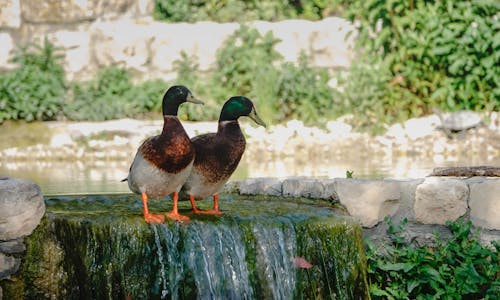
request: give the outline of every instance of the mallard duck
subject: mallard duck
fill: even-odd
[[[162,107],[164,122],[163,129],[160,135],[147,138],[138,149],[127,177],[122,181],[128,181],[128,185],[131,191],[142,195],[144,218],[147,223],[160,223],[165,221],[165,215],[150,213],[148,209],[148,197],[160,197],[173,194],[173,209],[166,216],[172,219],[180,221],[190,220],[188,216],[178,214],[178,192],[190,173],[195,157],[195,150],[189,138],[179,120],[177,114],[179,105],[185,102],[203,104],[203,102],[196,99],[185,86],[173,86],[168,89],[163,98]]]
[[[265,127],[265,124],[258,115],[251,100],[242,96],[235,96],[226,101],[222,108],[219,120],[217,133],[210,133],[197,136],[191,139],[195,149],[196,155],[192,170],[182,189],[189,197],[194,213],[218,214],[222,214],[218,205],[218,193],[223,186],[235,170],[244,152],[246,144],[245,138],[239,126],[238,119],[241,116],[248,116],[258,124]],[[204,211],[197,208],[195,204],[195,200],[203,199],[213,195],[213,209]]]

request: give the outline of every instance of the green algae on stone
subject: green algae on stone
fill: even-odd
[[[127,194],[108,196],[72,196],[47,198],[47,215],[41,225],[27,240],[27,253],[19,274],[14,277],[20,298],[46,299],[51,298],[113,298],[123,299],[129,296],[133,299],[190,299],[194,298],[301,299],[307,298],[367,299],[366,265],[362,244],[360,226],[331,207],[327,202],[298,198],[222,196],[220,206],[226,213],[222,216],[200,216],[189,213],[190,202],[180,202],[180,210],[192,217],[190,222],[181,224],[171,221],[157,225],[148,225],[143,220],[140,196]],[[168,212],[172,203],[165,199],[151,199],[150,210],[156,212]],[[303,257],[314,265],[309,269],[298,269],[293,262],[298,257]],[[210,207],[211,201],[205,201],[202,206]],[[9,283],[3,284],[9,291]]]

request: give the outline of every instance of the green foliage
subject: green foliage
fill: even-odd
[[[180,119],[187,120],[200,121],[217,120],[220,112],[217,101],[215,101],[211,94],[211,86],[204,82],[209,79],[200,76],[199,68],[196,56],[189,56],[182,50],[181,57],[179,60],[174,61],[174,67],[177,73],[176,84],[180,84],[184,85],[190,89],[196,97],[203,101],[205,105],[181,105],[178,113]]]
[[[362,112],[366,107],[369,118],[361,125],[395,121],[428,113],[434,108],[445,110],[469,109],[478,110],[500,110],[500,42],[498,12],[500,8],[498,1],[430,1],[426,0],[406,1],[401,0],[387,1],[369,0],[353,2],[349,7],[348,16],[353,20],[357,20],[360,24],[358,42],[368,58],[359,60],[359,65],[354,65],[351,73],[343,78],[345,85],[344,90],[339,92],[340,96]],[[356,93],[360,88],[362,93]],[[362,82],[358,82],[361,75]]]
[[[352,180],[354,172],[355,171],[350,170],[346,170],[346,178],[351,178]]]
[[[299,59],[298,66],[291,63],[285,63],[282,67],[277,82],[277,106],[275,110],[280,113],[276,116],[278,121],[294,119],[299,119],[310,124],[320,124],[332,118],[331,112],[333,107],[332,91],[328,84],[330,78],[326,70],[317,68],[310,67],[306,56],[302,54]]]
[[[131,80],[131,76],[126,70],[115,67],[111,67],[100,70],[96,79],[84,84],[75,83],[72,87],[73,96],[71,100],[64,108],[64,113],[70,120],[88,120],[97,121],[136,116],[151,111],[160,111],[162,95],[165,91],[166,83],[160,80],[150,81],[134,86]]]
[[[18,64],[18,68],[8,73],[0,74],[0,123],[6,120],[24,119],[28,121],[39,120],[53,120],[57,118],[64,101],[65,87],[64,72],[61,62],[62,56],[58,54],[59,49],[55,47],[45,39],[43,45],[31,45],[33,44],[19,48],[12,61]]]
[[[499,253],[500,245],[498,241],[489,247],[480,244],[476,235],[472,233],[470,221],[466,222],[462,220],[449,224],[453,237],[447,241],[440,241],[439,245],[435,247],[422,246],[417,247],[405,241],[402,233],[406,224],[406,220],[396,227],[387,218],[392,243],[384,246],[383,252],[369,243],[367,248],[368,266],[368,273],[370,281],[370,290],[373,299],[497,299],[500,294],[500,258]]]
[[[181,59],[175,64],[178,75],[177,82],[186,83],[196,91],[210,99],[216,99],[215,103],[210,103],[210,107],[216,107],[216,113],[210,108],[200,114],[191,111],[199,108],[186,108],[189,119],[217,119],[222,102],[235,95],[246,95],[253,100],[259,113],[265,120],[278,122],[297,118],[309,123],[317,124],[328,117],[327,112],[331,111],[332,97],[332,92],[328,84],[329,76],[325,70],[310,67],[306,54],[301,56],[297,65],[288,62],[284,63],[281,56],[274,48],[279,41],[271,32],[262,35],[255,29],[243,25],[230,36],[216,54],[216,70],[206,78],[198,77],[198,69],[195,57],[188,57],[184,52]]]
[[[242,22],[254,20],[260,20],[275,21],[292,18],[303,18],[311,20],[317,20],[343,10],[343,5],[341,0],[315,0],[311,1],[283,0],[268,0],[264,1],[250,0],[190,0],[186,1],[166,0],[156,0],[155,5],[154,18],[171,22],[186,22],[207,21],[207,20],[219,22]]]
[[[267,32],[263,37],[256,29],[243,25],[227,39],[222,47],[217,51],[216,58],[216,71],[214,75],[214,83],[217,82],[224,87],[224,90],[228,91],[232,94],[246,95],[256,88],[256,77],[262,76],[269,72],[274,72],[274,64],[282,58],[280,54],[273,47],[280,41],[275,38],[271,32]]]

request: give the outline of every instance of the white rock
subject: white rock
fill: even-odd
[[[45,205],[41,191],[39,186],[29,180],[24,179],[2,178],[0,181],[0,240],[11,240],[31,234],[39,223],[45,211]]]
[[[288,197],[295,197],[318,198],[322,198],[324,193],[324,187],[322,183],[318,180],[310,178],[302,177],[295,178],[288,178],[283,181],[283,196]]]
[[[13,40],[10,34],[5,32],[0,32],[0,69],[10,69],[14,68],[14,65],[10,63],[11,55],[12,50],[13,52],[14,46]]]
[[[434,132],[441,122],[440,122],[439,118],[435,115],[431,115],[431,116],[419,118],[410,119],[405,122],[404,125],[405,130],[408,137],[414,140],[418,138],[422,138],[426,136],[430,135]]]
[[[348,136],[352,131],[352,126],[344,122],[339,120],[334,120],[336,121],[329,121],[326,126],[329,132],[329,135],[334,138],[343,138]]]
[[[337,202],[339,201],[337,191],[336,193],[335,186],[335,179],[321,179],[319,180],[323,187],[323,193],[321,197],[321,198],[329,200],[333,202]]]
[[[91,28],[92,47],[91,51],[99,66],[121,65],[126,68],[144,72],[148,70],[148,64],[151,60],[151,44],[156,38],[156,34],[162,34],[157,32],[152,27],[145,24],[135,22],[129,19],[122,19],[122,20],[110,22],[95,22]]]
[[[82,78],[76,77],[74,76],[83,71],[90,71],[91,64],[90,33],[87,31],[77,31],[61,30],[48,35],[49,40],[57,46],[63,49],[65,53],[64,58],[64,65],[68,81],[76,80],[74,79],[81,81]]]
[[[387,216],[391,216],[399,209],[401,193],[400,187],[397,181],[387,180],[363,180],[355,179],[335,178],[335,188],[341,204],[346,207],[350,215],[359,220],[364,227],[373,227]]]
[[[53,135],[50,142],[50,147],[60,147],[74,144],[74,142],[70,134],[67,132],[62,131]]]
[[[2,0],[2,3],[0,3],[0,28],[4,27],[8,28],[15,29],[19,28],[21,24],[21,19],[20,0]],[[3,44],[1,44],[3,48]]]
[[[8,256],[2,253],[0,253],[0,279],[4,278],[15,273],[16,273],[19,268],[21,261],[20,259],[14,257]],[[0,300],[1,298],[1,293],[0,295]]]
[[[496,179],[492,180],[486,180],[483,182],[470,185],[470,198],[469,202],[470,210],[470,218],[474,225],[488,229],[500,230],[500,179]]]
[[[274,178],[252,178],[244,180],[239,183],[239,190],[241,194],[254,195],[267,195],[282,196],[282,184],[281,180]]]
[[[414,203],[415,221],[426,224],[440,224],[444,225],[448,221],[453,221],[464,215],[467,210],[467,201],[469,194],[469,190],[467,184],[461,180],[455,179],[435,177],[427,177],[424,182],[417,187],[415,195],[415,205]]]

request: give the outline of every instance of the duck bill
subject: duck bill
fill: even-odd
[[[188,102],[196,104],[200,104],[204,105],[204,102],[194,97],[193,95],[189,94],[186,100],[186,102]]]
[[[255,108],[252,108],[252,110],[248,116],[250,118],[254,121],[259,125],[266,127],[266,125],[262,119],[258,116],[256,111]]]

